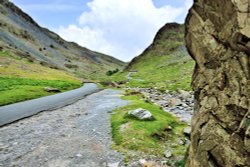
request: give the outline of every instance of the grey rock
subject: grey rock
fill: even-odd
[[[117,163],[108,163],[108,167],[119,167],[120,162],[115,162]]]
[[[82,157],[82,153],[81,155],[80,153],[75,156],[79,158]]]
[[[176,91],[179,93],[179,97],[182,99],[187,99],[191,97],[193,95],[189,94],[191,93],[186,91],[179,89]]]
[[[134,116],[140,120],[153,120],[154,118],[152,114],[151,115],[150,111],[140,108],[137,109],[129,112],[128,113],[129,115],[133,115]]]
[[[164,156],[167,158],[173,157],[172,156],[172,150],[173,149],[169,148],[165,150],[167,151],[164,152]]]
[[[185,145],[185,141],[181,140],[183,139],[178,139],[177,142],[179,145]]]
[[[191,132],[191,127],[188,127],[184,129],[183,132],[185,135],[190,136]]]
[[[44,87],[44,91],[49,92],[62,92],[57,88],[49,87],[48,85],[48,87]]]
[[[170,107],[174,107],[179,105],[182,104],[181,100],[177,98],[171,98],[168,100],[168,104]]]

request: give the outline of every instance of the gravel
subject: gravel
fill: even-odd
[[[123,157],[121,154],[111,149],[112,139],[111,140],[110,113],[111,111],[119,107],[127,105],[128,102],[120,99],[119,95],[121,91],[107,89],[91,95],[71,105],[52,111],[43,112],[34,116],[0,128],[0,166],[6,167],[10,166],[23,167],[41,167],[39,166],[48,167],[105,167],[111,164],[117,164],[122,161]]]

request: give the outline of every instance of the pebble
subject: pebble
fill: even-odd
[[[115,162],[117,163],[108,163],[108,167],[119,167],[120,162]]]
[[[82,157],[82,154],[77,154],[76,157]]]

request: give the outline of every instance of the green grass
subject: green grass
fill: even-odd
[[[130,63],[128,67],[125,71],[106,78],[107,81],[119,81],[126,80],[127,73],[131,70],[137,70],[138,72],[131,77],[135,78],[128,83],[123,86],[136,87],[151,87],[164,90],[168,89],[169,90],[174,91],[177,89],[191,90],[191,79],[194,67],[194,62],[188,54],[185,48],[184,37],[184,25],[179,25],[181,26],[169,27],[159,32],[154,40],[154,43],[144,52]]]
[[[81,83],[79,79],[64,71],[52,69],[47,67],[42,66],[34,62],[29,62],[28,60],[8,51],[1,51],[0,54],[0,106],[41,97],[53,94],[54,93],[49,93],[43,90],[47,86],[58,88],[61,92],[73,89],[81,86]]]
[[[134,87],[144,87],[149,88],[149,87],[166,90],[167,89],[173,91],[177,90],[179,88],[185,90],[191,90],[191,85],[192,75],[194,67],[194,61],[188,57],[184,56],[179,56],[175,57],[171,56],[147,56],[134,65],[134,69],[138,71],[137,73],[132,75],[133,79],[128,82],[125,86]],[[119,81],[125,80],[128,73],[128,71],[124,71],[126,72],[121,72],[110,77],[105,80],[110,80],[118,82]]]
[[[178,138],[183,136],[182,132],[186,125],[187,124],[180,123],[175,117],[168,113],[163,111],[157,106],[153,104],[146,102],[142,99],[144,97],[140,94],[135,95],[131,95],[128,93],[122,98],[131,101],[130,105],[115,110],[111,118],[112,132],[113,139],[115,143],[114,148],[120,151],[125,152],[129,152],[129,150],[132,150],[140,152],[144,154],[148,154],[152,155],[163,156],[164,151],[167,143],[171,144]],[[141,121],[128,116],[127,112],[138,108],[143,108],[148,110],[152,113],[155,118],[155,121]],[[175,146],[174,155],[184,155],[186,150],[185,146]],[[172,131],[166,131],[166,128],[169,126],[173,127]],[[121,126],[124,126],[127,125],[127,128],[121,130]]]
[[[40,80],[21,78],[16,78],[0,77],[0,95],[1,93],[0,100],[0,106],[14,103],[26,100],[32,99],[49,95],[54,94],[55,93],[50,93],[43,90],[46,86],[57,88],[62,92],[76,88],[81,86],[79,83],[73,82],[54,80]]]

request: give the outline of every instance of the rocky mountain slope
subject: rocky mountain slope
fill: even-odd
[[[56,69],[60,69],[68,71],[76,74],[81,77],[86,78],[95,78],[104,75],[106,71],[111,70],[122,67],[124,63],[112,57],[99,53],[90,50],[86,48],[80,46],[75,43],[65,41],[61,37],[45,28],[40,27],[33,19],[12,3],[7,0],[0,0],[0,49],[9,51],[23,58],[25,58],[32,62],[45,66]]]
[[[169,89],[183,88],[184,89],[190,89],[191,76],[193,68],[193,62],[186,49],[184,42],[184,26],[176,23],[169,23],[162,27],[156,35],[152,44],[140,55],[132,60],[126,68],[125,72],[133,71],[137,71],[137,73],[131,76],[136,79],[131,82],[131,86],[135,86],[142,85],[145,87],[153,87],[153,86],[166,88]]]
[[[144,60],[144,61],[148,59],[153,56],[156,57],[165,56],[170,53],[175,51],[182,52],[182,56],[187,56],[188,54],[184,45],[184,25],[181,25],[177,23],[168,23],[160,29],[157,33],[151,45],[143,51],[143,53],[133,59],[126,68],[126,70],[136,69],[138,64],[142,61]]]
[[[250,166],[250,71],[250,9],[249,11],[250,2],[246,0],[220,0],[214,1],[196,0],[188,15],[186,22],[186,41],[188,50],[196,62],[196,66],[193,77],[193,88],[195,92],[195,97],[196,105],[192,122],[192,126],[191,143],[189,151],[189,156],[186,167],[201,167],[205,166],[216,167],[241,167]]]

